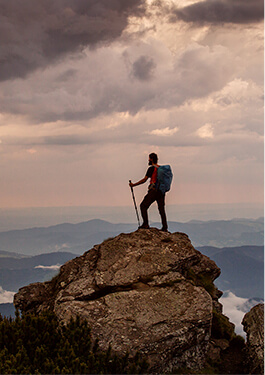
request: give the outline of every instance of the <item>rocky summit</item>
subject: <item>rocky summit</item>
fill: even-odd
[[[92,337],[99,340],[99,347],[105,350],[111,345],[112,351],[118,354],[128,353],[133,356],[138,351],[147,357],[152,372],[169,372],[177,368],[187,367],[191,369],[198,369],[204,366],[212,335],[213,316],[217,314],[221,315],[221,306],[217,299],[223,294],[215,288],[213,281],[220,275],[220,270],[212,260],[202,254],[193,247],[187,235],[182,233],[165,233],[154,228],[147,230],[141,229],[129,234],[122,234],[106,240],[80,256],[68,262],[62,266],[58,275],[49,282],[37,283],[21,288],[14,298],[14,305],[22,311],[38,313],[46,309],[52,309],[61,321],[68,322],[70,318],[78,316],[88,321],[91,328]]]

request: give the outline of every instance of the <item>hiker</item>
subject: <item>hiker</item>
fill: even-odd
[[[158,160],[157,154],[151,153],[149,156],[149,167],[144,178],[135,183],[130,182],[129,185],[131,188],[142,184],[146,182],[150,177],[150,183],[148,188],[148,192],[144,198],[140,205],[141,214],[143,219],[143,224],[138,228],[144,229],[148,229],[149,227],[148,219],[148,215],[147,211],[151,204],[156,201],[158,206],[158,209],[161,217],[162,225],[162,229],[160,230],[167,232],[168,228],[165,210],[165,193],[162,193],[159,189],[157,185],[157,172],[159,165],[157,164]]]

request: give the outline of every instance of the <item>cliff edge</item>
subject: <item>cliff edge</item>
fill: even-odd
[[[218,301],[222,293],[212,283],[220,275],[220,270],[212,260],[202,254],[193,247],[187,235],[182,233],[164,233],[154,228],[149,230],[141,230],[128,234],[121,234],[114,238],[107,239],[101,245],[96,245],[83,255],[68,262],[62,266],[58,275],[49,282],[37,283],[21,288],[14,298],[14,305],[24,313],[29,312],[38,313],[46,309],[52,309],[61,321],[66,322],[72,317],[79,316],[88,321],[91,328],[92,337],[99,339],[99,347],[106,350],[110,344],[116,354],[134,354],[138,351],[146,356],[153,372],[169,372],[177,368],[187,367],[191,369],[198,369],[204,366],[209,349],[212,345],[212,324],[218,314],[228,321],[222,314],[222,308]]]

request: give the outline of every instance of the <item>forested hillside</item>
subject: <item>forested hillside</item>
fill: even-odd
[[[50,312],[45,312],[37,316],[31,315],[27,315],[20,317],[18,313],[15,320],[0,317],[0,374],[109,374],[144,373],[147,369],[147,363],[143,360],[141,360],[138,354],[130,360],[127,355],[120,357],[111,354],[111,347],[107,352],[103,352],[98,349],[97,342],[92,343],[90,331],[86,321],[81,321],[80,319],[72,320],[65,326],[61,325],[54,314]]]

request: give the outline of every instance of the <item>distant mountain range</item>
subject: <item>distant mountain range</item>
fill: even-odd
[[[59,271],[60,266],[70,260],[76,257],[76,254],[72,254],[67,252],[58,252],[33,256],[27,256],[23,254],[11,253],[4,251],[0,251],[0,315],[15,317],[15,309],[13,303],[1,303],[1,301],[6,300],[6,293],[12,297],[12,292],[16,292],[23,286],[36,282],[41,282],[51,280]]]
[[[14,230],[0,233],[0,250],[9,251],[26,254],[27,255],[34,255],[59,251],[65,251],[74,253],[80,255],[91,248],[97,243],[101,243],[103,240],[116,235],[122,232],[128,232],[136,229],[134,224],[114,224],[101,220],[90,220],[90,221],[77,224],[72,224],[66,223],[48,227],[26,229],[22,230]]]
[[[130,232],[137,229],[134,224],[115,224],[100,220],[92,220],[76,224],[62,224],[45,228],[35,228],[20,230],[15,230],[4,232],[0,232],[0,250],[10,252],[28,255],[33,255],[61,251],[65,251],[80,255],[94,246],[95,244],[100,243],[107,238],[115,236],[123,232]],[[194,246],[214,246],[216,247],[254,245],[259,246],[263,246],[264,236],[263,230],[264,226],[264,218],[255,220],[237,219],[225,221],[192,221],[185,223],[173,222],[169,222],[169,230],[172,232],[182,232],[187,233]],[[160,223],[153,223],[152,226],[161,227]]]
[[[192,221],[185,223],[169,222],[169,229],[171,232],[180,231],[187,233],[192,242],[193,246],[233,247],[238,246],[252,245],[261,246],[264,244],[264,218],[260,218],[256,220],[241,219],[210,221]]]
[[[7,257],[5,252],[0,251],[0,285],[4,290],[11,291],[17,291],[21,287],[37,281],[43,282],[51,279],[58,271],[60,266],[69,260],[75,258],[76,254],[65,252],[58,252],[47,254],[43,254],[35,256],[26,256],[20,257],[20,254],[14,254]]]
[[[0,251],[0,313],[4,316],[15,316],[15,309],[12,303],[1,303],[1,299],[6,301],[5,291],[13,292],[17,292],[20,287],[36,282],[41,282],[51,280],[59,271],[60,266],[72,259],[76,257],[76,254],[65,252],[58,252],[47,254],[43,254],[35,256],[27,256],[15,253],[9,253],[5,251]],[[2,298],[1,293],[4,293],[4,298]]]
[[[206,246],[207,247],[196,247],[200,252],[206,255],[213,260],[221,270],[221,274],[215,281],[216,286],[222,291],[229,290],[239,297],[250,298],[264,298],[264,246],[248,246],[219,248]]]

